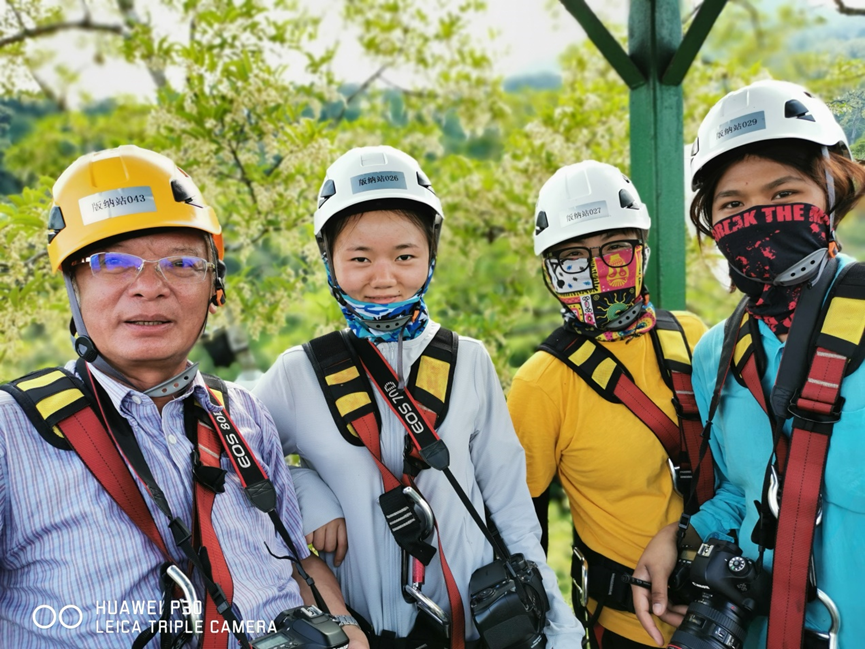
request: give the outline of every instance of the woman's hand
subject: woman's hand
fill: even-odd
[[[641,624],[659,647],[664,646],[664,639],[653,618],[652,613],[665,622],[675,627],[679,626],[687,609],[686,605],[671,605],[667,597],[668,581],[674,569],[678,558],[676,539],[678,524],[674,523],[661,529],[646,547],[633,573],[634,578],[652,582],[651,591],[641,586],[632,585],[633,601],[636,615]]]
[[[336,518],[310,533],[306,535],[306,542],[312,545],[317,552],[334,552],[334,566],[340,566],[347,552],[348,548],[345,518]]]

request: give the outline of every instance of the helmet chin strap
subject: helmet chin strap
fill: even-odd
[[[770,280],[766,280],[749,276],[737,268],[728,263],[728,267],[731,271],[748,280],[759,284],[781,286],[793,286],[811,280],[818,280],[830,257],[828,248],[822,248],[809,254]]]
[[[607,323],[606,326],[599,328],[604,331],[620,331],[626,329],[630,326],[638,319],[642,312],[644,306],[642,300],[638,297],[634,304],[624,312],[617,318]]]
[[[70,275],[64,271],[63,276],[72,313],[70,324],[70,331],[76,353],[87,362],[91,364],[105,374],[126,385],[132,386],[128,378],[108,363],[100,354],[94,343],[88,334],[81,313],[79,304]],[[194,363],[175,376],[145,391],[144,394],[150,397],[165,397],[172,396],[184,390],[193,381],[198,369],[198,363]]]

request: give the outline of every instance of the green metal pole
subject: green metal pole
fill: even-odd
[[[585,0],[559,0],[566,9],[580,24],[589,38],[631,90],[646,83],[644,75],[627,54],[619,43],[594,13]]]
[[[627,54],[590,8],[586,0],[559,0],[581,25],[588,36],[630,89],[630,121],[631,175],[653,219],[649,242],[652,249],[646,282],[655,305],[670,309],[685,308],[685,260],[683,104],[681,83],[727,0],[704,0],[683,40],[679,0],[631,0],[629,18],[629,50]]]
[[[630,56],[647,80],[645,84],[631,89],[630,110],[631,176],[652,218],[649,244],[652,248],[646,282],[655,305],[668,309],[684,309],[685,302],[684,158],[682,89],[680,85],[663,85],[661,79],[682,40],[682,26],[678,0],[632,0],[629,13],[628,42]]]

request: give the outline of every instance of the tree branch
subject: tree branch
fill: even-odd
[[[32,78],[45,96],[50,102],[54,103],[59,111],[64,112],[67,107],[67,99],[65,95],[59,94],[52,89],[36,72],[32,67],[28,65],[28,69]]]
[[[739,0],[735,2],[743,7],[749,14],[751,21],[758,43],[762,46],[764,42],[764,36],[763,31],[761,28],[759,12],[753,4],[747,0]]]
[[[256,192],[254,185],[247,173],[245,167],[240,159],[236,147],[229,142],[228,147],[233,159],[239,170],[240,174],[240,180],[246,187],[251,200],[255,208],[256,212],[260,214],[260,210]]]
[[[32,28],[25,28],[15,34],[0,39],[0,48],[1,48],[30,39],[43,37],[59,32],[79,29],[90,31],[99,31],[112,33],[118,35],[122,35],[124,31],[122,26],[95,22],[88,16],[86,16],[77,21],[68,21],[42,25]]]
[[[843,0],[834,0],[837,8],[838,12],[844,15],[857,15],[861,16],[865,15],[865,9],[861,8],[855,8],[846,6]]]
[[[135,8],[134,0],[117,0],[117,6],[128,29],[133,29],[143,24]],[[164,70],[154,66],[151,56],[151,60],[144,60],[143,62],[149,74],[157,89],[163,89],[167,84],[167,79]]]
[[[336,123],[341,122],[345,115],[351,102],[357,97],[366,91],[374,81],[380,77],[389,66],[387,64],[383,64],[379,69],[368,78],[352,93],[344,100],[344,104],[342,109],[335,119]]]
[[[419,91],[406,88],[383,77],[381,77],[381,81],[390,87],[399,91],[406,96],[421,97],[430,97],[434,96],[434,93],[427,91]]]

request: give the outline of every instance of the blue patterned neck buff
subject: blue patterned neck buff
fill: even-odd
[[[423,297],[429,286],[435,267],[435,258],[431,263],[426,281],[416,294],[407,300],[386,304],[365,302],[352,299],[336,283],[332,277],[326,255],[322,256],[326,268],[328,285],[339,303],[343,314],[351,331],[360,339],[368,338],[376,342],[397,342],[402,331],[402,340],[412,340],[422,333],[429,319],[428,311]]]

